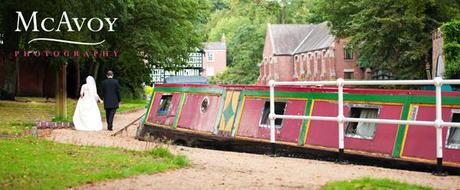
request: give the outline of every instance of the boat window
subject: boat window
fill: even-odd
[[[449,127],[448,129],[447,146],[445,147],[451,148],[460,149],[460,128],[456,127]],[[456,112],[452,113],[452,118],[451,122],[460,122],[460,110],[455,110],[459,112]]]
[[[259,125],[262,127],[270,127],[270,122],[269,118],[270,110],[270,102],[268,101],[266,101],[264,106],[262,116]],[[284,115],[286,106],[286,102],[275,102],[275,114],[280,115]],[[277,128],[281,128],[283,119],[278,118],[276,119],[275,120],[275,127]]]
[[[171,106],[172,96],[173,95],[162,95],[161,98],[159,106],[157,112],[158,115],[167,115]]]
[[[376,128],[375,127],[375,123],[359,122],[348,122],[347,124],[346,131],[346,135],[350,137],[360,138],[367,139],[373,139],[375,132]],[[378,118],[379,110],[378,108],[364,107],[351,107],[349,114],[350,119],[351,118]]]
[[[209,99],[210,98],[207,97],[203,98],[203,99],[201,103],[200,111],[201,113],[205,113],[207,110],[209,106]]]

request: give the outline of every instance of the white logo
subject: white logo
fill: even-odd
[[[37,20],[38,11],[33,11],[30,17],[27,22],[21,11],[16,11],[18,16],[17,21],[17,27],[15,31],[16,32],[28,31],[30,28],[32,32],[62,32],[63,25],[67,28],[66,32],[80,32],[84,27],[93,32],[99,32],[107,25],[107,32],[114,32],[114,25],[118,18],[100,18],[94,17],[89,19],[85,18],[69,18],[69,17],[66,11],[63,12],[60,18],[58,23],[55,22],[55,18],[49,17],[44,18],[40,21]],[[64,43],[83,45],[97,45],[101,44],[105,42],[105,40],[98,42],[81,42],[68,40],[49,38],[36,38],[29,41],[29,44],[35,41],[48,41]]]

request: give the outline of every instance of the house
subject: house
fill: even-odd
[[[164,83],[168,77],[178,76],[182,76],[187,77],[187,76],[192,77],[200,76],[203,71],[203,65],[204,51],[198,48],[196,52],[189,53],[187,64],[181,67],[181,69],[177,71],[172,70],[168,68],[153,68],[151,74],[152,82],[157,83]],[[146,60],[143,61],[146,65],[149,62]]]
[[[202,44],[203,48],[189,54],[189,57],[187,61],[187,65],[183,66],[179,71],[172,71],[167,68],[153,68],[151,76],[154,83],[162,83],[166,82],[166,78],[173,76],[186,76],[197,77],[195,76],[209,77],[214,76],[222,72],[226,69],[227,57],[227,52],[225,40],[225,36],[223,36],[220,42],[206,42]]]
[[[225,39],[225,35],[224,37],[223,35],[220,42],[207,42],[203,44],[204,49],[203,68],[202,76],[209,77],[214,76],[218,74],[223,72],[226,68],[227,64],[227,51]]]
[[[286,81],[305,81],[334,80],[339,78],[360,80],[370,78],[370,70],[358,67],[357,62],[359,56],[358,52],[347,46],[347,40],[338,38],[332,35],[326,22],[318,24],[268,24],[263,53],[263,59],[260,65],[260,74],[258,81],[258,85],[266,85],[269,80]]]

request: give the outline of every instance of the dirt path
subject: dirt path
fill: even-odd
[[[352,165],[342,165],[329,162],[302,159],[278,157],[271,157],[263,155],[229,152],[177,146],[169,146],[174,152],[186,155],[192,161],[192,167],[150,175],[142,175],[123,179],[84,185],[73,189],[317,189],[329,181],[357,178],[367,176],[375,178],[386,178],[444,189],[460,189],[460,176],[437,177],[427,173],[380,168],[376,167]],[[104,131],[100,132],[84,132],[69,130],[54,130],[48,138],[59,142],[86,145],[105,146],[113,146],[139,150],[151,149],[159,144],[138,141],[132,138],[135,133],[134,125],[128,132],[120,136],[114,137],[110,136],[111,132]],[[135,112],[117,115],[114,128],[119,129],[142,114],[143,110]]]

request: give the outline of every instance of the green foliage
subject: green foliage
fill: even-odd
[[[172,163],[181,167],[184,167],[189,165],[190,161],[188,160],[186,156],[182,155],[178,155],[174,157],[172,161]]]
[[[256,31],[259,29],[252,25],[243,25],[238,28],[232,41],[229,42],[228,47],[229,50],[233,49],[238,51],[229,51],[229,57],[232,66],[227,69],[224,73],[215,77],[210,80],[214,83],[223,84],[252,84],[256,82],[259,74],[259,69],[257,65],[262,56],[263,46],[264,32]]]
[[[65,117],[55,117],[51,120],[54,122],[72,122],[72,118],[68,117],[64,118]]]
[[[460,78],[460,20],[455,20],[444,24],[441,28],[443,35],[443,39],[444,43],[443,47],[445,58],[445,78]]]
[[[129,96],[134,97],[142,91],[141,82],[149,82],[150,68],[154,66],[159,67],[177,67],[184,64],[189,52],[194,51],[204,39],[200,34],[209,12],[209,3],[193,0],[128,0],[104,1],[83,0],[79,1],[67,0],[52,1],[30,0],[25,3],[20,0],[2,0],[0,7],[0,33],[5,33],[5,43],[0,49],[5,55],[14,55],[14,50],[78,50],[82,51],[107,50],[118,50],[122,55],[118,58],[74,58],[67,57],[53,58],[34,58],[35,61],[41,64],[58,64],[69,63],[80,67],[82,79],[89,75],[95,76],[98,82],[102,80],[106,71],[110,69],[114,71],[122,86],[125,86]],[[34,11],[38,11],[39,18],[52,17],[58,21],[63,11],[67,11],[69,17],[88,18],[94,17],[105,18],[119,18],[114,27],[115,33],[104,30],[100,32],[91,32],[85,26],[81,32],[68,32],[64,30],[59,32],[15,32],[17,16],[15,11],[21,10],[26,15],[30,15]],[[83,46],[60,43],[38,42],[26,43],[35,37],[53,38],[89,42],[97,42],[105,40],[103,44],[96,46]],[[0,88],[0,98],[9,95],[8,92],[14,92],[15,82],[15,67],[8,67],[8,72],[0,73],[6,75],[6,84]],[[11,57],[5,57],[8,66],[14,66],[15,59]]]
[[[162,157],[167,158],[171,158],[175,156],[165,147],[158,147],[158,148],[151,150],[150,153],[152,156],[160,158]]]
[[[147,100],[141,99],[124,99],[126,100],[122,100],[122,102],[118,110],[117,108],[117,112],[127,112],[144,108],[146,107],[148,102],[145,101]]]
[[[429,190],[433,188],[416,185],[409,184],[396,181],[387,179],[374,179],[366,177],[366,178],[355,179],[353,180],[339,181],[331,182],[327,184],[320,189],[325,190],[353,190],[357,189],[374,190],[385,190],[389,189],[396,190]]]
[[[117,148],[95,147],[61,144],[35,138],[16,138],[8,139],[2,138],[0,142],[2,150],[0,157],[3,163],[9,163],[0,165],[0,189],[63,189],[83,184],[111,179],[117,179],[142,174],[147,174],[161,172],[170,169],[180,168],[189,165],[187,159],[183,156],[177,156],[170,153],[168,149],[162,148],[154,149],[149,152],[130,151]],[[150,152],[163,152],[161,155],[152,155]]]
[[[226,71],[212,78],[210,83],[219,84],[255,84],[260,73],[258,65],[261,61],[262,57],[266,28],[268,23],[305,23],[310,14],[309,9],[311,5],[311,1],[307,0],[292,0],[270,1],[255,1],[229,0],[224,2],[226,6],[219,6],[222,8],[215,9],[207,25],[208,41],[219,41],[222,35],[225,34],[227,45],[227,51],[228,67]],[[214,0],[214,5],[221,3],[223,1]]]
[[[349,37],[353,46],[359,48],[362,59],[367,61],[360,61],[361,66],[368,67],[374,70],[379,70],[390,71],[396,79],[416,79],[425,78],[425,65],[431,63],[431,50],[432,44],[431,33],[441,25],[441,23],[460,16],[460,2],[452,0],[441,0],[437,1],[427,0],[408,0],[404,1],[382,0],[378,1],[370,0],[316,0],[315,4],[317,7],[312,14],[312,18],[320,20],[327,20],[331,22],[333,33],[340,37]]]
[[[12,122],[14,121],[10,122],[5,122],[7,123],[0,122],[0,135],[20,135],[24,133],[24,131],[30,130],[36,124],[32,123]]]

